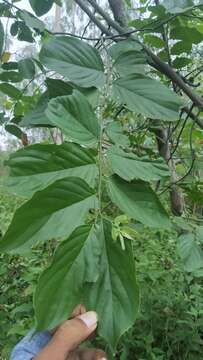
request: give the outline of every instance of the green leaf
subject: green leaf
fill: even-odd
[[[198,44],[202,42],[202,34],[195,28],[197,27],[190,27],[176,26],[171,30],[170,35],[171,39],[175,39],[176,40],[178,39],[188,43],[189,44]]]
[[[64,96],[53,99],[49,102],[46,114],[50,121],[56,126],[62,129],[63,132],[67,135],[69,139],[78,143],[91,146],[96,144],[98,140],[99,134],[99,125],[97,119],[93,110],[86,97],[76,90],[74,90],[72,95],[68,96]]]
[[[120,42],[119,42],[111,46],[108,50],[108,51],[110,55],[115,61],[123,54],[130,51],[141,52],[142,48],[143,47],[134,41],[132,40],[125,40]]]
[[[183,53],[190,53],[192,48],[192,43],[185,41],[178,41],[177,43],[172,46],[170,51],[172,55],[179,55]]]
[[[23,10],[22,9],[19,13],[19,17],[20,16],[23,21],[24,19],[25,24],[29,27],[39,30],[41,32],[43,32],[45,28],[45,24],[40,20],[27,11]],[[44,2],[46,2],[45,0]]]
[[[86,217],[90,209],[95,207],[97,203],[95,193],[84,180],[76,177],[69,177],[57,181],[49,186],[45,189],[36,193],[30,200],[17,210],[9,227],[4,237],[0,242],[0,252],[10,251],[21,252],[21,249],[28,248],[35,243],[49,240],[54,238],[58,239],[67,236],[77,227],[84,223]]]
[[[151,118],[169,121],[178,120],[178,113],[181,103],[181,99],[174,93],[164,85],[155,80],[142,75],[135,74],[124,78],[117,79],[113,84],[114,96],[118,99],[120,103],[126,104],[129,109],[136,112],[144,115]]]
[[[13,99],[17,100],[21,95],[21,94],[20,90],[16,88],[12,85],[7,83],[0,83],[0,92],[1,92]]]
[[[21,149],[15,153],[11,154],[10,158],[5,164],[10,167],[10,177],[8,180],[7,186],[11,187],[11,190],[22,196],[29,196],[35,192],[44,188],[57,180],[70,176],[76,176],[85,180],[89,185],[93,187],[95,183],[95,179],[97,175],[97,167],[95,163],[94,155],[92,151],[80,147],[80,146],[73,143],[66,143],[58,146],[54,144],[46,145],[37,144]]]
[[[36,14],[37,16],[41,16],[45,14],[52,8],[54,1],[55,0],[29,0],[29,2],[32,8]]]
[[[22,77],[25,79],[32,79],[34,77],[35,73],[35,66],[33,60],[29,58],[21,60],[20,60],[18,64],[18,67]]]
[[[51,36],[46,41],[43,46],[39,56],[40,57],[40,61],[50,69],[55,71],[64,76],[75,83],[83,87],[89,87],[94,86],[98,87],[103,85],[105,78],[104,71],[104,67],[100,56],[96,49],[92,47],[83,41],[75,38],[63,36],[55,37]]]
[[[46,78],[46,83],[49,95],[50,98],[54,98],[60,96],[71,95],[73,91],[73,87],[70,83],[62,81],[63,80],[57,79]]]
[[[19,23],[19,21],[14,21],[16,22],[13,22],[10,28],[10,32],[12,36],[16,36],[18,32],[19,28],[20,21]]]
[[[198,245],[195,240],[194,234],[190,233],[186,234],[184,234],[179,237],[178,242],[178,252],[184,263],[184,267],[186,271],[191,272],[195,271],[202,267],[203,267],[203,253],[201,249]]]
[[[16,62],[9,62],[2,64],[2,66],[1,66],[3,70],[18,70],[18,63]]]
[[[144,157],[139,157],[132,153],[126,153],[121,149],[113,145],[107,153],[107,158],[114,173],[115,173],[125,180],[130,181],[136,179],[140,179],[146,181],[158,180],[164,177],[170,177],[169,171],[167,166],[163,160],[155,160],[153,161],[148,158]]]
[[[21,140],[23,139],[23,136],[25,136],[25,132],[24,134],[21,129],[17,126],[13,124],[9,124],[5,126],[5,130],[16,137]]]
[[[0,81],[6,82],[10,82],[17,83],[22,81],[23,79],[22,75],[18,72],[14,71],[5,71],[0,74]]]
[[[105,130],[106,132],[106,133],[112,142],[118,145],[124,146],[125,147],[130,146],[130,142],[127,136],[123,132],[122,126],[119,122],[115,122],[115,121],[109,124],[108,125]]]
[[[67,240],[63,241],[56,251],[53,261],[50,267],[43,272],[39,281],[34,298],[35,313],[37,320],[37,329],[39,330],[52,329],[70,316],[73,310],[78,303],[84,303],[84,299],[83,295],[84,291],[84,287],[87,282],[95,282],[98,278],[100,269],[99,266],[100,258],[102,250],[102,244],[98,233],[98,229],[88,225],[84,225],[77,228],[70,236]]]
[[[203,244],[203,226],[198,226],[196,229],[196,237],[197,241],[201,244]]]
[[[95,227],[86,226],[82,226],[76,229],[67,240],[62,243],[57,250],[52,265],[41,275],[34,300],[38,326],[38,330],[47,329],[51,329],[69,317],[73,309],[78,303],[84,303],[88,309],[94,309],[98,314],[100,320],[98,331],[99,335],[105,339],[112,349],[115,349],[120,336],[128,329],[132,326],[136,318],[139,304],[139,292],[136,282],[134,261],[131,244],[128,240],[126,243],[126,251],[122,250],[119,243],[112,240],[111,233],[111,225],[107,220]],[[64,296],[68,290],[69,297]]]
[[[145,55],[141,52],[139,51],[130,50],[130,51],[123,53],[115,60],[114,65],[117,70],[121,76],[125,76],[136,73],[144,73],[145,70],[144,67],[147,63]]]
[[[25,115],[20,123],[20,126],[25,127],[45,127],[43,126],[50,127],[54,127],[53,126],[52,122],[48,119],[45,113],[46,110],[48,105],[49,99],[48,92],[46,92],[41,95],[41,96],[34,109],[25,114]]]
[[[34,41],[34,39],[32,35],[32,32],[28,26],[26,26],[24,22],[18,22],[18,40],[23,41],[30,42],[28,43],[33,43]]]
[[[179,69],[185,67],[190,64],[191,64],[192,60],[192,59],[184,57],[179,58],[177,57],[173,62],[173,67]]]
[[[103,252],[101,257],[99,270],[100,276],[96,283],[86,284],[84,290],[86,297],[85,303],[89,309],[96,309],[100,320],[98,330],[99,335],[104,338],[109,345],[113,352],[116,347],[119,339],[124,332],[131,328],[136,319],[139,306],[139,291],[136,283],[134,257],[133,256],[131,242],[127,240],[125,244],[125,252],[121,247],[119,242],[113,241],[111,233],[112,227],[110,221],[104,221],[100,242],[103,237]]]
[[[160,48],[164,48],[165,44],[165,41],[159,37],[154,35],[149,34],[151,35],[146,34],[144,38],[145,42],[151,46],[159,49]]]
[[[148,184],[142,181],[134,181],[129,183],[115,175],[108,179],[107,184],[107,188],[111,199],[113,203],[119,207],[123,212],[132,218],[148,226],[160,228],[168,228],[171,224],[167,214],[156,195]]]
[[[0,19],[0,58],[3,52],[4,46],[4,30],[3,25]]]

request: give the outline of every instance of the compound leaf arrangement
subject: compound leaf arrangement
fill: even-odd
[[[0,242],[0,252],[20,253],[37,244],[55,239],[56,249],[51,263],[41,275],[34,296],[34,304],[36,323],[36,330],[52,329],[70,316],[73,309],[78,303],[84,303],[87,308],[96,310],[99,317],[98,334],[105,340],[113,353],[122,334],[134,325],[139,307],[139,294],[130,233],[132,228],[125,226],[125,233],[121,231],[115,236],[114,226],[115,214],[125,216],[131,224],[140,223],[146,226],[165,230],[170,229],[172,225],[166,204],[156,195],[155,182],[166,182],[170,177],[168,165],[158,155],[155,159],[149,154],[142,156],[133,148],[129,134],[124,129],[117,116],[109,116],[106,107],[107,102],[129,115],[135,114],[148,119],[155,128],[157,123],[172,124],[178,120],[182,99],[157,77],[147,73],[147,57],[142,46],[132,39],[121,41],[101,53],[87,42],[71,36],[54,35],[44,31],[43,22],[30,13],[24,11],[16,14],[20,19],[13,24],[12,33],[26,41],[32,42],[33,30],[44,35],[38,59],[27,59],[18,63],[5,61],[3,27],[0,22],[0,52],[3,70],[1,76],[0,91],[15,102],[15,119],[12,130],[20,139],[25,141],[25,134],[22,128],[46,127],[52,130],[57,128],[62,134],[63,141],[60,145],[43,143],[25,146],[10,156],[6,164],[11,168],[8,186],[12,191],[26,198],[26,202],[17,210],[7,231]],[[18,111],[24,95],[15,84],[22,78],[30,80],[35,76],[36,67],[41,70],[44,77],[44,89],[34,106],[19,116]],[[53,5],[54,1],[44,1],[30,0],[31,6],[37,16],[43,16]]]

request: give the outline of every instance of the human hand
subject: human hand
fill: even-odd
[[[83,305],[79,305],[74,311],[72,315],[71,319],[66,321],[56,329],[53,332],[53,336],[51,341],[48,345],[34,360],[103,360],[107,359],[105,354],[102,350],[92,349],[78,348],[81,342],[89,338],[95,331],[97,327],[97,315],[94,311],[87,312]]]

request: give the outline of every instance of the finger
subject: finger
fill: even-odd
[[[84,305],[83,304],[79,304],[73,311],[70,318],[71,319],[80,315],[86,312],[87,311]]]
[[[79,355],[79,360],[107,360],[106,353],[101,350],[96,349],[80,348],[82,349],[77,349],[76,353]]]
[[[97,315],[94,311],[90,311],[75,318],[71,320],[69,320],[65,322],[59,327],[54,336],[56,340],[65,339],[65,341],[67,345],[68,350],[70,351],[76,348],[81,342],[85,340],[96,330],[97,326]]]

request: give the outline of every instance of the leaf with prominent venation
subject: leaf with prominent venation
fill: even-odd
[[[121,76],[127,76],[131,74],[137,74],[144,73],[145,69],[145,65],[147,64],[146,57],[140,50],[140,52],[132,50],[129,51],[124,53],[119,56],[115,61],[113,65],[114,65],[118,72]]]
[[[50,36],[50,38],[45,41],[40,53],[40,61],[50,69],[66,77],[66,78],[83,87],[90,87],[92,86],[99,87],[103,85],[105,80],[104,67],[100,56],[96,49],[92,47],[83,41],[75,38],[64,36],[60,36],[56,37]]]
[[[132,326],[136,318],[139,305],[139,291],[136,282],[134,261],[131,243],[127,240],[125,252],[123,251],[119,243],[112,240],[111,232],[111,223],[105,220],[94,227],[86,226],[82,226],[76,229],[59,247],[56,252],[52,265],[41,275],[34,300],[37,323],[37,330],[51,329],[69,317],[74,307],[79,303],[83,303],[90,310],[94,309],[102,319],[99,323],[98,332],[108,343],[113,351],[114,350],[121,335]]]
[[[32,8],[37,16],[41,16],[47,13],[52,7],[54,3],[54,0],[29,0],[29,2]]]
[[[115,350],[119,339],[123,333],[129,329],[135,322],[139,306],[139,290],[136,282],[134,258],[133,255],[131,242],[128,239],[125,244],[125,250],[122,250],[120,243],[113,240],[111,232],[112,226],[110,222],[105,219],[101,229],[103,241],[103,250],[100,265],[100,276],[96,283],[87,283],[84,290],[86,300],[85,303],[89,309],[94,309],[98,312],[99,319],[103,319],[99,323],[98,332],[100,336],[104,338],[112,350]]]
[[[53,99],[49,102],[46,112],[47,117],[51,121],[53,125],[59,127],[67,135],[69,139],[78,143],[89,146],[94,145],[98,142],[99,132],[99,126],[98,121],[94,112],[86,97],[76,90],[74,90],[72,95],[68,96],[64,96]]]
[[[157,81],[148,77],[141,75],[136,74],[120,78],[113,82],[113,90],[114,95],[119,102],[126,105],[129,109],[137,113],[140,113],[146,116],[151,118],[169,121],[173,121],[178,119],[178,112],[182,103],[180,98],[164,85]]]
[[[84,223],[86,217],[90,209],[94,209],[97,205],[97,200],[93,189],[82,179],[75,177],[69,177],[57,181],[49,186],[45,189],[36,193],[30,200],[17,210],[9,227],[5,235],[0,242],[0,251],[4,252],[9,251],[18,252],[28,248],[35,243],[48,240],[55,238],[57,239],[67,236],[77,227]]]
[[[84,287],[87,282],[95,282],[98,278],[100,272],[100,268],[99,264],[103,245],[98,233],[98,229],[93,226],[88,225],[84,225],[79,227],[71,234],[69,238],[61,243],[56,251],[53,261],[50,267],[43,272],[39,280],[34,298],[34,304],[38,330],[52,329],[70,316],[75,306],[79,303],[84,303]]]
[[[122,211],[130,217],[148,226],[160,228],[169,228],[171,224],[167,213],[160,202],[157,196],[148,184],[143,181],[138,181],[128,182],[115,175],[107,179],[107,189],[110,197],[113,203],[119,207]]]
[[[117,144],[126,147],[126,146],[129,147],[130,145],[130,141],[127,135],[124,134],[123,131],[122,125],[118,122],[114,122],[116,121],[109,123],[105,129],[105,131],[111,141],[115,144]]]
[[[94,157],[93,151],[82,148],[80,146],[73,143],[65,143],[61,145],[50,144],[46,145],[40,144],[32,145],[23,149],[21,149],[11,155],[9,159],[6,163],[10,168],[10,176],[7,182],[7,186],[10,187],[13,192],[23,196],[31,196],[33,193],[46,187],[55,181],[68,176],[76,176],[85,180],[90,186],[94,186],[96,177],[98,172]]]
[[[107,153],[107,158],[112,169],[114,173],[118,175],[125,180],[130,181],[136,179],[140,179],[144,181],[160,180],[161,178],[165,178],[170,176],[168,167],[163,160],[153,160],[153,161],[148,158],[144,157],[139,157],[133,153],[125,152],[121,149],[115,146],[112,146]]]
[[[198,270],[198,269],[203,267],[203,252],[200,246],[196,242],[194,234],[190,233],[185,233],[178,238],[178,250],[179,254],[183,261],[185,270],[189,272],[192,272]]]

